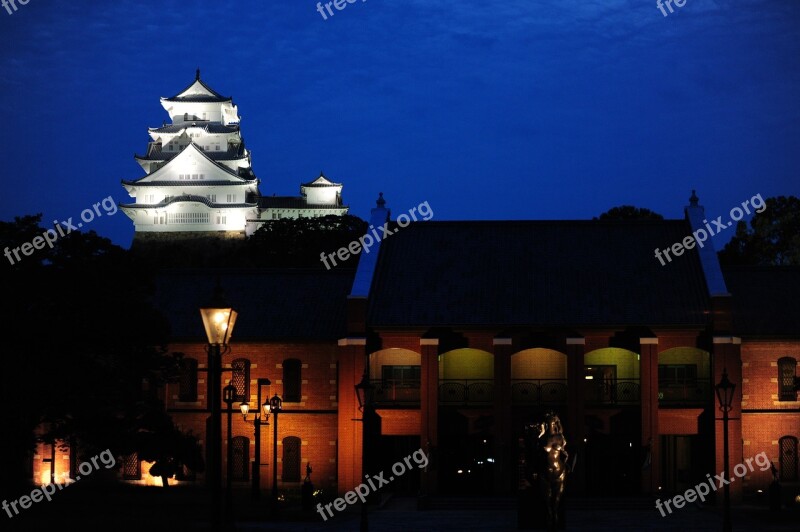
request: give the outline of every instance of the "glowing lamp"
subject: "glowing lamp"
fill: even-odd
[[[208,305],[200,308],[201,315],[209,344],[213,345],[228,346],[238,314],[226,301],[222,289],[217,283],[212,300]]]

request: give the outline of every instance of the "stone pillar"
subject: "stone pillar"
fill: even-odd
[[[422,472],[421,489],[423,495],[428,496],[438,494],[438,477],[439,457],[442,452],[447,452],[438,448],[438,403],[439,369],[438,356],[439,340],[435,338],[420,338],[421,361],[420,406],[420,440],[421,448],[428,454],[433,454],[429,458],[430,462],[427,471]]]
[[[364,372],[365,362],[366,338],[360,337],[349,337],[338,340],[338,361],[339,365],[338,386],[338,465],[338,474],[337,493],[342,495],[362,482],[362,440],[363,428],[361,420],[363,415],[359,410],[355,387],[360,381]]]
[[[567,414],[564,424],[565,436],[567,440],[567,451],[570,455],[570,464],[573,459],[572,455],[574,452],[577,460],[575,467],[574,474],[567,476],[568,488],[571,495],[585,495],[586,484],[585,473],[585,403],[584,390],[585,376],[584,361],[585,339],[578,337],[569,337],[565,339],[567,359],[567,387],[568,393]]]
[[[641,444],[649,456],[645,455],[645,465],[641,472],[641,488],[643,493],[653,495],[657,494],[661,480],[660,453],[660,439],[658,423],[658,338],[640,338],[640,389],[641,397],[640,401],[641,413]]]
[[[512,420],[511,357],[514,351],[511,338],[493,338],[494,367],[494,402],[493,406],[494,428],[494,493],[498,495],[508,495],[514,493],[517,488],[516,476],[518,456],[517,448],[519,444],[513,440]]]

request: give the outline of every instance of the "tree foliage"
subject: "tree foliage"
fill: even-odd
[[[623,205],[612,208],[599,216],[599,218],[595,216],[594,220],[600,220],[604,221],[613,220],[662,220],[663,216],[646,208],[641,208],[628,205]]]
[[[89,457],[109,448],[116,456],[140,448],[146,455],[166,457],[162,461],[193,462],[193,458],[174,454],[187,448],[169,441],[183,437],[152,393],[158,385],[175,376],[177,359],[165,350],[169,329],[167,321],[147,302],[153,284],[148,274],[135,268],[128,259],[128,252],[94,233],[73,232],[58,239],[52,250],[47,246],[13,264],[4,257],[2,270],[3,290],[2,324],[6,327],[6,354],[3,365],[3,382],[0,398],[6,407],[5,435],[0,445],[9,465],[4,489],[17,498],[29,476],[27,455],[37,441],[72,443]],[[17,217],[13,222],[0,222],[0,246],[14,248],[42,234],[47,229],[39,226],[40,216]],[[153,434],[153,438],[131,437],[143,433]],[[160,454],[148,451],[160,447]]]
[[[800,265],[800,199],[794,196],[780,196],[765,199],[766,207],[760,212],[756,212],[750,222],[749,228],[745,221],[738,221],[734,238],[718,253],[721,264],[733,265]]]

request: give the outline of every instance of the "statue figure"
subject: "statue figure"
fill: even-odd
[[[539,449],[538,478],[547,509],[547,521],[548,529],[553,530],[559,527],[559,512],[561,500],[565,488],[568,454],[565,449],[566,443],[561,422],[557,414],[551,411],[546,414],[545,420],[534,426],[539,429],[538,442]]]

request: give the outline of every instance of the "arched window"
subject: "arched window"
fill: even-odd
[[[798,472],[798,438],[791,436],[785,436],[779,439],[779,451],[780,477],[781,481],[787,481],[792,482],[797,481],[799,477]]]
[[[245,481],[249,480],[249,446],[250,442],[249,438],[242,436],[237,436],[232,439],[232,450],[233,458],[231,467],[232,481]]]
[[[283,482],[300,482],[301,478],[301,442],[300,438],[291,436],[283,439],[283,457],[282,461],[283,465],[282,474],[281,478]]]
[[[283,361],[283,402],[301,402],[301,361],[297,359],[287,359]]]
[[[791,357],[784,357],[779,359],[777,364],[778,368],[778,395],[779,401],[797,401],[797,392],[795,386],[795,377],[797,364],[797,360]]]
[[[231,382],[236,389],[236,394],[234,400],[237,402],[245,402],[249,401],[250,362],[248,359],[236,359],[231,363],[232,371]]]
[[[179,397],[179,401],[190,402],[197,401],[198,373],[198,360],[191,358],[183,358],[180,362],[180,366]]]

